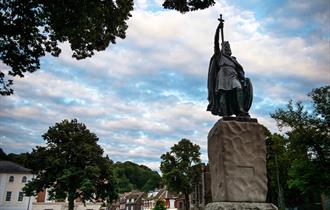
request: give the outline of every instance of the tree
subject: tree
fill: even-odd
[[[21,165],[26,166],[28,163],[27,156],[28,158],[29,153],[24,153],[18,154],[10,153],[7,155],[7,159],[13,162],[17,163]]]
[[[151,174],[151,177],[150,175],[148,181],[144,184],[141,190],[144,192],[149,192],[155,189],[156,188],[158,188],[158,190],[161,186],[161,178],[157,172],[154,172],[157,174]]]
[[[183,13],[200,9],[205,9],[215,4],[215,1],[213,0],[165,0],[163,4],[163,7],[166,9],[173,9]]]
[[[23,77],[25,72],[33,72],[40,68],[39,58],[48,53],[54,56],[58,56],[62,50],[58,47],[58,43],[68,41],[73,51],[73,58],[80,59],[93,56],[94,52],[104,50],[110,43],[115,44],[117,37],[124,39],[126,30],[128,26],[126,22],[131,15],[130,13],[133,9],[133,0],[92,0],[88,1],[66,0],[49,1],[43,0],[28,0],[24,1],[18,0],[8,0],[0,2],[0,27],[1,31],[0,40],[0,60],[11,68],[8,73],[11,76],[18,76]],[[5,73],[0,70],[0,94],[5,95],[11,95],[13,91],[10,87],[12,84],[12,80],[5,79]]]
[[[153,209],[154,210],[166,210],[165,201],[163,200],[157,200],[155,205]]]
[[[12,153],[7,154],[2,150],[4,149],[0,148],[0,160],[6,160],[14,162],[23,166],[27,167],[28,163],[27,156],[28,158],[29,153],[25,152],[27,153],[16,154]]]
[[[299,205],[303,203],[304,199],[299,190],[295,187],[289,188],[287,183],[289,179],[288,172],[292,163],[287,147],[288,141],[284,136],[276,133],[272,135],[268,129],[266,130],[267,159],[267,169],[268,185],[267,202],[271,203],[275,203],[279,209],[284,209],[285,206],[290,207],[294,207]]]
[[[166,152],[165,154],[161,155],[161,160],[162,158],[160,169],[163,174],[163,179],[164,183],[170,191],[179,193],[183,193],[185,197],[185,204],[186,210],[190,209],[189,208],[189,194],[192,193],[194,184],[198,183],[200,179],[202,171],[201,171],[200,148],[198,145],[194,144],[187,139],[183,139],[172,147],[170,152]]]
[[[49,128],[47,132],[42,136],[46,142],[46,147],[38,146],[28,157],[29,161],[29,165],[36,177],[32,181],[28,183],[24,189],[25,194],[29,196],[35,195],[39,192],[48,189],[51,199],[63,200],[68,197],[69,206],[69,210],[74,210],[74,200],[79,197],[85,204],[85,201],[94,201],[101,199],[111,202],[117,195],[115,191],[115,180],[111,170],[112,166],[112,161],[107,157],[102,157],[103,151],[101,147],[97,144],[98,139],[96,135],[88,130],[84,124],[80,123],[76,119],[70,120],[64,120],[54,126]]]
[[[287,147],[290,158],[292,162],[288,172],[289,176],[289,180],[288,181],[289,187],[299,189],[303,194],[308,195],[320,194],[329,195],[330,191],[330,136],[329,132],[330,128],[330,86],[313,89],[308,95],[312,98],[312,103],[313,107],[306,109],[307,105],[304,106],[301,101],[294,104],[291,100],[286,107],[278,109],[270,116],[277,121],[279,128],[288,127],[290,130],[286,133],[288,142]]]
[[[7,0],[5,1],[0,1],[0,58],[2,62],[10,68],[7,74],[2,68],[0,71],[0,95],[9,95],[13,94],[13,77],[17,76],[23,77],[26,72],[33,72],[40,68],[40,63],[39,59],[47,53],[57,57],[62,52],[58,45],[62,42],[68,41],[73,51],[72,56],[77,59],[82,59],[93,56],[96,51],[101,51],[106,49],[110,43],[115,44],[117,38],[124,39],[126,35],[127,21],[133,8],[133,0],[91,0],[87,1],[69,0],[58,0],[54,1],[40,0]],[[199,9],[204,9],[214,4],[214,0],[165,0],[163,7],[169,9],[174,9],[183,13]]]
[[[0,160],[7,160],[7,156],[5,152],[4,152],[2,148],[0,148]]]

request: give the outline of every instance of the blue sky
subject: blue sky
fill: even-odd
[[[233,54],[243,66],[247,77],[251,78],[254,88],[254,100],[250,114],[273,132],[278,132],[275,121],[268,115],[277,108],[282,107],[291,99],[305,101],[309,100],[306,94],[314,88],[330,84],[330,2],[326,0],[287,0],[217,1],[216,5],[205,10],[181,14],[177,12],[161,9],[162,0],[137,0],[135,4],[135,9],[129,21],[126,39],[122,40],[118,39],[116,44],[90,58],[78,61],[74,60],[68,43],[62,43],[62,53],[59,58],[47,56],[41,60],[41,70],[15,80],[15,95],[0,98],[0,146],[7,153],[30,152],[35,146],[45,144],[41,136],[49,127],[65,119],[77,118],[99,137],[99,143],[107,154],[115,161],[133,161],[158,170],[161,155],[182,138],[186,138],[201,146],[202,160],[207,162],[207,135],[212,126],[219,118],[206,112],[207,100],[207,79],[208,63],[213,51],[213,36],[218,23],[217,19],[222,12],[225,22],[225,39],[230,41]],[[2,69],[9,68],[0,63]]]

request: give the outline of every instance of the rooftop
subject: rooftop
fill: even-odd
[[[9,161],[0,160],[0,173],[27,173],[31,174],[31,170],[24,167],[16,163]]]

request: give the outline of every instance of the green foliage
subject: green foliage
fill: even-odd
[[[143,186],[141,190],[141,191],[145,192],[149,192],[155,189],[156,188],[158,188],[158,190],[161,186],[161,178],[157,172],[153,172],[153,174],[150,174],[148,178],[148,180]]]
[[[0,160],[6,160],[14,162],[26,167],[27,167],[28,163],[28,157],[29,153],[25,153],[17,154],[12,153],[6,154],[2,149],[1,147],[0,150]]]
[[[29,153],[25,153],[17,154],[11,153],[7,155],[7,159],[11,161],[19,164],[25,166],[28,164],[28,160],[27,160]]]
[[[96,135],[88,130],[85,125],[75,119],[70,121],[64,120],[60,123],[56,123],[55,126],[49,128],[47,132],[42,136],[46,142],[46,146],[33,149],[32,153],[28,155],[28,167],[31,168],[36,175],[36,178],[29,182],[24,189],[25,194],[31,196],[45,189],[49,189],[50,198],[63,200],[67,197],[69,201],[69,209],[72,210],[74,206],[73,200],[79,197],[83,202],[88,201],[94,201],[99,198],[111,202],[117,195],[115,191],[115,179],[112,173],[113,162],[107,157],[102,157],[103,151],[97,143],[98,139]]]
[[[288,171],[289,176],[288,183],[290,188],[296,188],[306,195],[319,194],[323,193],[328,195],[330,192],[330,138],[329,134],[330,124],[330,86],[326,86],[312,90],[313,91],[307,95],[312,98],[313,108],[311,108],[311,112],[306,110],[305,106],[300,101],[294,104],[291,100],[285,109],[278,109],[270,116],[275,119],[280,127],[288,127],[287,138],[288,143],[286,145],[291,162],[291,166]]]
[[[163,7],[166,9],[173,9],[183,13],[200,9],[205,9],[215,4],[215,1],[213,0],[172,0],[165,0],[163,4]]]
[[[128,192],[133,190],[137,190],[147,192],[160,187],[161,178],[159,174],[155,171],[153,171],[147,167],[142,165],[138,165],[134,163],[128,161],[123,163],[118,162],[114,164],[114,172],[117,178],[118,182],[118,191],[119,193]]]
[[[36,1],[30,0],[6,0],[0,2],[0,26],[1,30],[0,41],[0,58],[2,62],[10,67],[8,75],[2,70],[0,70],[0,95],[9,95],[13,94],[13,80],[8,78],[8,76],[12,77],[17,76],[23,77],[26,72],[33,72],[40,68],[40,57],[45,56],[46,52],[54,56],[59,56],[61,50],[57,44],[68,41],[73,51],[72,56],[77,59],[82,59],[93,56],[96,51],[101,51],[106,49],[110,43],[115,44],[117,38],[125,39],[125,34],[128,27],[126,22],[131,15],[130,13],[133,9],[133,0],[91,0],[87,1],[69,0],[60,0],[52,1],[40,0]],[[174,9],[182,13],[199,9],[205,9],[215,4],[214,0],[165,0],[163,4],[164,8],[169,9]]]
[[[0,160],[7,160],[7,156],[5,152],[4,152],[2,148],[0,148]]]
[[[126,20],[132,15],[130,13],[133,9],[133,0],[91,0],[87,1],[65,0],[48,1],[44,0],[35,1],[31,0],[7,0],[5,1],[0,1],[0,7],[1,11],[0,22],[1,33],[0,38],[0,58],[2,62],[10,67],[9,75],[23,77],[25,72],[33,72],[40,68],[39,58],[48,53],[54,56],[58,56],[62,50],[58,47],[58,43],[68,41],[73,51],[73,57],[80,59],[93,56],[94,52],[104,50],[110,43],[115,44],[117,37],[124,39],[127,26]],[[12,80],[6,80],[4,72],[0,71],[0,95],[9,95],[14,92],[10,87],[12,84]]]
[[[267,154],[267,169],[268,183],[268,187],[267,202],[273,203],[277,205],[279,209],[286,206],[293,207],[299,204],[303,203],[303,197],[297,188],[293,187],[289,188],[288,184],[289,176],[288,172],[292,163],[287,147],[288,141],[285,137],[279,134],[272,134],[267,130],[266,134]]]
[[[201,172],[200,147],[186,139],[182,139],[181,141],[176,144],[172,147],[170,152],[167,152],[161,156],[161,160],[162,158],[160,169],[163,174],[163,180],[168,189],[168,190],[179,193],[184,193],[186,200],[186,208],[189,209],[189,195],[193,190],[193,185],[199,181],[201,176]]]
[[[153,209],[154,210],[166,210],[165,201],[163,200],[157,200],[155,205]]]

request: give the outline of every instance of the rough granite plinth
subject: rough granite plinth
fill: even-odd
[[[212,202],[214,203],[210,203],[206,206],[205,210],[277,210],[277,207],[274,205],[270,203],[256,203],[238,202]]]
[[[266,162],[266,150],[264,129],[261,125],[254,121],[247,122],[233,121],[227,121],[219,120],[210,131],[208,137],[208,151],[211,179],[212,202],[252,202],[263,203],[266,201],[267,187]]]

